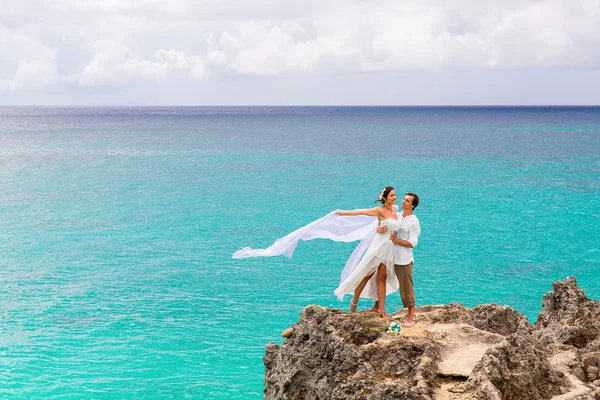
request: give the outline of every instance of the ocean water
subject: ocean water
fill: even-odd
[[[232,260],[231,253],[244,246],[259,248],[333,210],[372,207],[382,187],[393,184],[400,195],[411,190],[422,197],[416,212],[423,226],[414,269],[418,305],[458,301],[468,306],[493,302],[512,306],[534,322],[552,282],[573,275],[590,298],[600,299],[600,107],[453,108],[387,107],[69,108],[32,108],[0,107],[0,398],[86,399],[207,398],[247,399],[262,397],[264,346],[270,341],[281,343],[281,332],[299,319],[300,310],[311,303],[348,310],[349,297],[340,303],[333,294],[343,265],[355,245],[318,240],[300,243],[292,259],[282,257]],[[400,307],[399,295],[388,296],[388,312]],[[371,307],[365,300],[359,308]]]

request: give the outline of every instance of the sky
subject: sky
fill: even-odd
[[[600,0],[300,0],[0,0],[0,105],[482,105],[600,105]]]

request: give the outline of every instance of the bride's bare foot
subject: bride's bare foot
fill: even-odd
[[[386,321],[387,322],[391,321],[391,319],[387,313],[386,313],[385,309],[377,309],[378,312]]]
[[[358,303],[355,303],[351,301],[350,306],[350,313],[356,313]]]
[[[377,301],[375,301],[375,303],[373,307],[365,311],[370,312],[377,312],[378,314],[379,310],[379,302]]]

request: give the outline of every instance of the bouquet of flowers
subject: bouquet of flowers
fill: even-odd
[[[400,335],[402,331],[402,327],[396,322],[392,321],[387,327],[379,328],[371,328],[371,332],[376,332],[372,340],[373,341],[375,341],[381,334],[386,333],[392,335]]]
[[[400,325],[396,322],[392,321],[389,325],[385,330],[386,333],[393,335],[400,335],[402,331],[402,329]]]

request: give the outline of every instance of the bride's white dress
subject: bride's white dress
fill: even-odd
[[[360,298],[371,298],[377,301],[377,270],[379,265],[382,264],[386,266],[387,273],[386,284],[386,295],[390,294],[399,289],[399,284],[394,269],[394,262],[395,244],[389,238],[389,234],[376,234],[358,265],[352,271],[340,284],[334,292],[340,298],[347,294],[353,294],[356,288],[365,277],[371,274],[375,273],[365,287],[361,294]],[[387,226],[390,233],[399,229],[401,221],[390,218],[379,222],[379,226]]]

